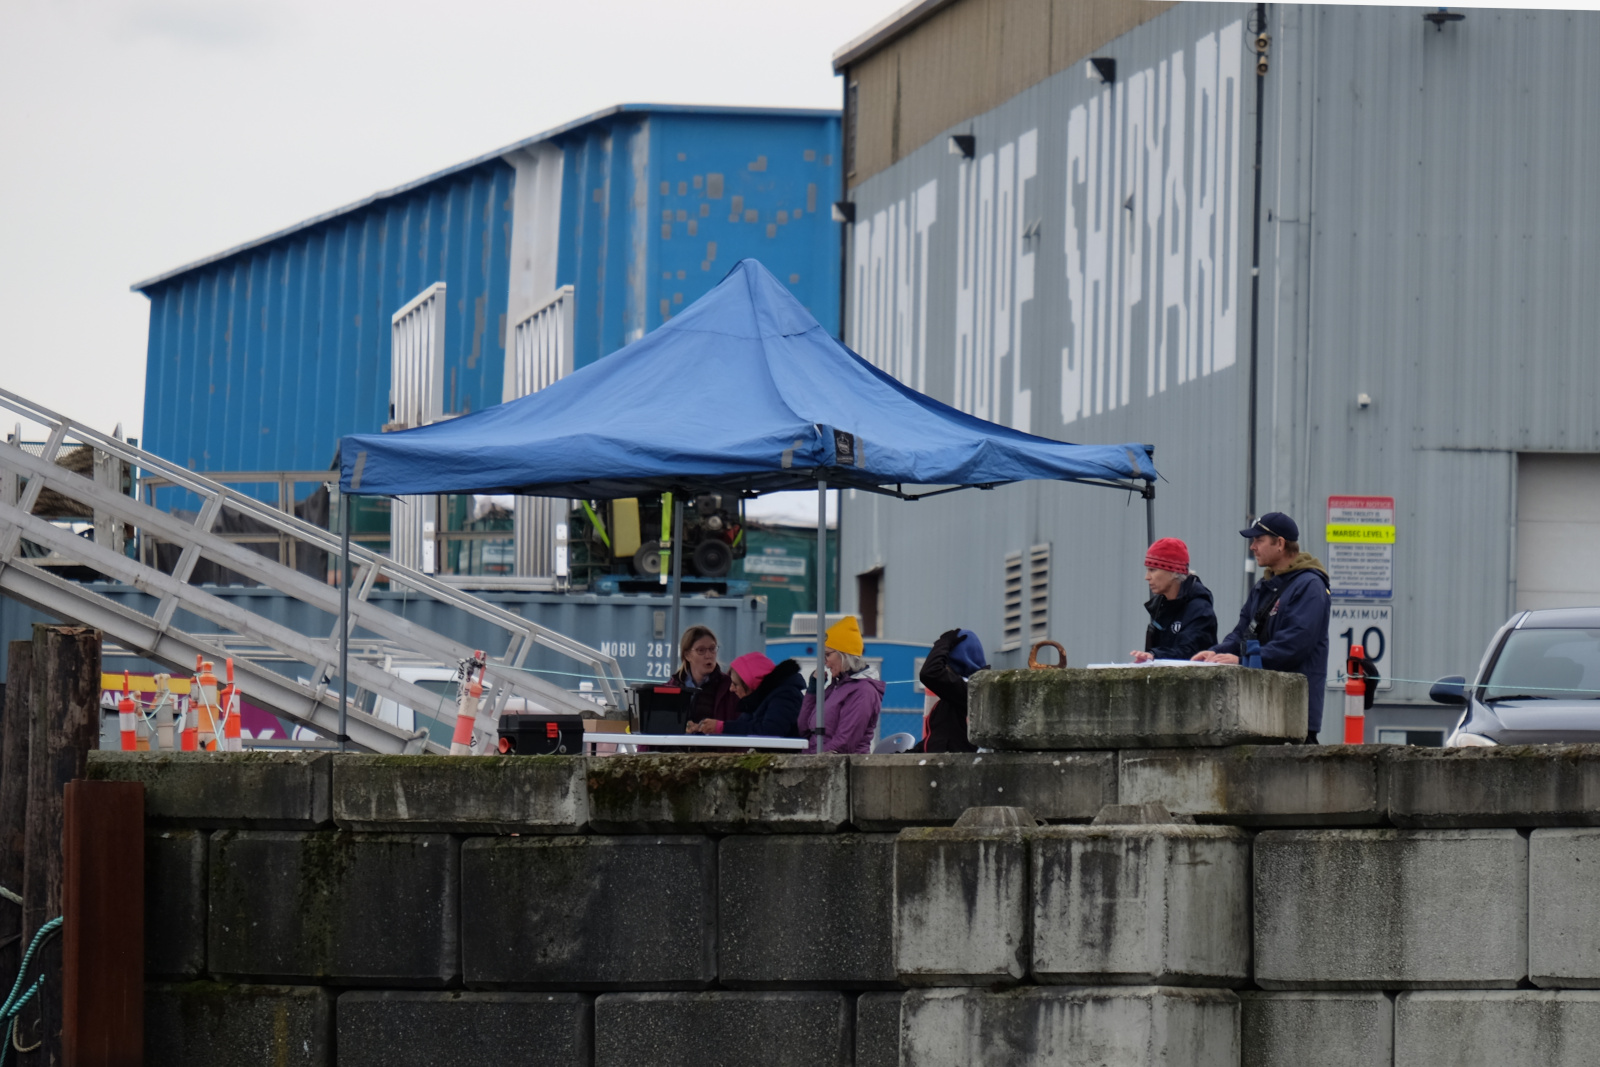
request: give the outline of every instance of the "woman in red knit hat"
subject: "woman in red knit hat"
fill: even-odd
[[[1162,538],[1150,546],[1145,559],[1145,579],[1151,595],[1145,606],[1150,616],[1144,650],[1132,652],[1133,662],[1146,662],[1152,659],[1188,660],[1198,651],[1209,648],[1216,642],[1217,624],[1212,595],[1197,576],[1189,572],[1189,554],[1186,543],[1175,538]]]

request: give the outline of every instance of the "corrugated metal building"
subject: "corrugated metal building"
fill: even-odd
[[[848,233],[845,341],[899,378],[965,410],[1052,437],[1083,442],[1151,441],[1161,473],[1156,534],[1183,537],[1230,627],[1248,582],[1239,530],[1251,515],[1282,509],[1299,519],[1304,547],[1326,560],[1324,525],[1330,495],[1394,496],[1393,598],[1365,605],[1389,611],[1386,673],[1403,680],[1471,672],[1493,630],[1514,608],[1600,600],[1600,205],[1589,190],[1600,163],[1597,13],[1469,10],[1462,21],[1434,22],[1417,9],[1083,0],[933,0],[913,5],[835,55],[845,79],[845,162],[855,221]],[[841,506],[847,610],[861,574],[888,637],[928,639],[949,626],[969,625],[997,646],[1005,623],[1007,556],[1013,553],[1012,600],[1081,663],[1122,659],[1142,642],[1144,509],[1099,489],[1028,484],[911,504],[848,494]],[[1387,693],[1391,722],[1429,724],[1425,685],[1402,681]]]
[[[433,283],[447,284],[443,404],[448,415],[501,402],[508,328],[564,286],[575,287],[574,366],[582,366],[639,337],[712,287],[738,259],[754,255],[782,278],[820,321],[836,326],[840,291],[837,225],[827,215],[839,187],[839,113],[830,111],[624,104],[134,285],[152,300],[143,447],[200,471],[313,470],[328,467],[341,434],[382,429],[389,405],[391,315]]]

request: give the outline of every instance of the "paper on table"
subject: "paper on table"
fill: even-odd
[[[1154,659],[1141,663],[1134,663],[1128,662],[1088,664],[1085,669],[1119,669],[1163,666],[1172,667],[1215,667],[1223,664],[1174,659]]]

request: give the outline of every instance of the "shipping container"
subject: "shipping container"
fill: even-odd
[[[1597,13],[1469,10],[1462,21],[1433,21],[1415,8],[1267,5],[1264,25],[1254,4],[1100,2],[1101,21],[1049,24],[1050,5],[1017,0],[960,0],[918,7],[839,54],[847,92],[846,155],[855,222],[848,230],[845,341],[888,373],[965,411],[1049,437],[1086,443],[1151,442],[1160,472],[1154,534],[1184,538],[1229,630],[1251,578],[1240,530],[1252,515],[1281,509],[1298,519],[1303,548],[1327,561],[1331,496],[1393,497],[1391,595],[1350,599],[1332,637],[1335,651],[1363,638],[1384,650],[1386,725],[1432,727],[1454,713],[1426,702],[1429,679],[1472,670],[1493,630],[1518,606],[1600,601],[1600,511],[1589,488],[1600,474],[1600,300],[1600,206],[1589,190],[1600,163]],[[997,666],[1020,666],[1031,638],[1047,635],[1065,643],[1072,664],[1121,660],[1143,640],[1145,516],[1141,502],[1100,488],[1031,483],[910,503],[850,492],[842,499],[845,611],[858,606],[851,576],[883,569],[877,583],[885,636],[924,641],[955,625],[978,631]],[[1007,54],[989,38],[952,53],[963,27],[980,16],[1021,44]],[[1540,561],[1582,558],[1557,579]]]
[[[750,524],[745,527],[747,542],[746,555],[734,563],[729,577],[749,581],[752,594],[765,597],[768,605],[767,632],[770,639],[788,635],[793,614],[816,612],[816,529],[770,524]],[[837,527],[828,530],[828,612],[836,611],[838,606],[839,544]]]
[[[445,284],[445,325],[441,352],[444,414],[464,413],[502,402],[508,338],[518,324],[569,286],[575,313],[570,368],[583,366],[644,335],[710,289],[740,257],[758,257],[831,330],[838,329],[840,228],[828,216],[839,185],[837,111],[623,104],[133,285],[151,300],[144,430],[145,448],[199,471],[316,470],[328,468],[343,433],[380,431],[389,420],[391,316],[436,282]]]
[[[670,632],[671,596],[534,593],[486,591],[475,594],[484,600],[614,657],[628,682],[646,682],[669,677],[677,665],[677,640]],[[764,650],[766,606],[760,596],[708,597],[691,595],[681,598],[682,626],[707,625],[717,633],[724,664],[746,652]],[[338,623],[335,617],[277,591],[263,588],[211,587],[208,591],[220,599],[303,634],[326,637]],[[492,636],[484,624],[438,602],[400,592],[377,591],[368,599],[421,625],[498,656],[503,649],[481,644]],[[9,642],[30,639],[32,623],[56,621],[8,597],[0,598],[0,677],[5,671]],[[589,675],[581,675],[572,659],[534,645],[525,666],[550,682],[575,690]],[[90,584],[91,589],[139,611],[153,612],[157,600],[128,585]],[[106,672],[164,670],[141,656],[107,654]],[[193,634],[216,633],[216,626],[181,609],[173,617],[173,625]],[[372,635],[358,629],[352,636],[353,642]],[[285,671],[305,668],[297,664],[283,664]]]

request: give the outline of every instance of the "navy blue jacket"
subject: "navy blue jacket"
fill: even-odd
[[[739,716],[722,724],[721,732],[726,735],[798,738],[797,721],[805,690],[798,663],[792,659],[786,659],[775,666],[755,689],[739,701]]]
[[[1326,572],[1321,563],[1308,553],[1301,553],[1291,564],[1292,570],[1259,580],[1242,609],[1237,627],[1212,650],[1243,656],[1247,639],[1259,640],[1263,669],[1304,674],[1308,682],[1308,723],[1311,734],[1321,730],[1325,692],[1331,600]]]
[[[1144,605],[1151,618],[1146,631],[1145,650],[1162,659],[1191,659],[1193,655],[1214,645],[1217,639],[1218,625],[1211,592],[1196,575],[1191,574],[1184,579],[1174,600],[1155,594]]]

